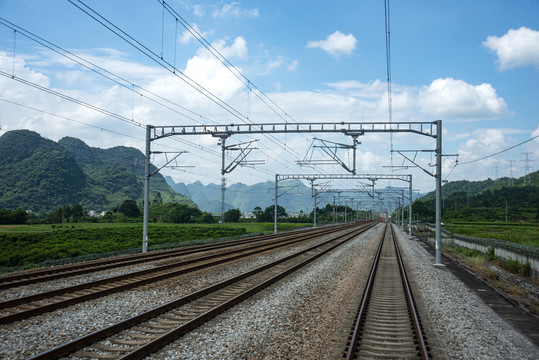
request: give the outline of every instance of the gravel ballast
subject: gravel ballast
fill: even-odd
[[[379,225],[344,245],[219,316],[155,354],[155,358],[178,359],[336,359],[343,355],[346,335],[360,300],[383,226]],[[412,277],[417,301],[429,327],[435,358],[460,359],[539,359],[539,349],[505,322],[447,270],[433,267],[434,259],[417,242],[398,230],[398,235],[408,274]],[[217,281],[289,253],[288,249],[279,255],[270,254],[245,262],[239,262],[183,277],[149,285],[57,311],[48,315],[0,327],[0,359],[19,359],[31,356],[94,330],[98,329]]]
[[[433,330],[437,336],[438,346],[449,359],[539,359],[539,349],[526,338],[515,330],[502,319],[487,305],[450,272],[444,268],[438,268],[433,266],[435,259],[420,246],[416,238],[410,238],[399,229],[397,233],[402,254],[407,260],[406,267],[407,271],[413,278],[417,290],[414,294],[416,301],[422,302],[423,314],[432,322]]]

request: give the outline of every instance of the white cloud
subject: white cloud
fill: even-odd
[[[459,145],[458,152],[460,156],[459,160],[464,162],[472,160],[495,153],[502,150],[508,146],[508,141],[504,129],[497,129],[489,128],[487,129],[479,129],[473,132],[472,137],[465,142]]]
[[[533,65],[539,68],[539,32],[525,27],[517,29],[510,29],[503,37],[490,36],[481,44],[497,53],[500,71],[529,65]]]
[[[538,126],[532,133],[532,137],[534,137],[539,136],[539,124]],[[534,141],[539,142],[539,138]]]
[[[187,30],[185,30],[180,36],[178,39],[180,43],[185,44],[189,43],[190,41],[195,40],[195,37]],[[199,34],[203,37],[207,38],[212,33],[210,32],[202,32],[199,28],[195,22],[192,26],[195,32]]]
[[[485,83],[478,85],[469,84],[462,80],[458,80],[451,78],[440,79],[433,81],[428,87],[424,87],[419,93],[418,101],[422,112],[436,118],[440,118],[450,120],[473,121],[497,118],[508,114],[507,105],[503,99],[497,95],[496,91],[491,84]]]
[[[295,71],[298,67],[299,66],[299,62],[297,60],[293,60],[287,67],[287,70],[291,71]]]
[[[258,17],[259,13],[257,9],[242,9],[239,2],[230,2],[232,3],[224,4],[221,8],[217,8],[212,14],[213,17],[230,17],[239,18],[243,16],[254,18]]]
[[[246,40],[242,36],[238,36],[230,46],[226,46],[226,40],[218,40],[211,44],[226,58],[235,57],[241,58],[245,58],[248,52]]]
[[[193,6],[193,12],[195,16],[201,17],[205,15],[205,11],[202,5],[201,5],[198,4]]]
[[[310,41],[306,44],[307,48],[320,48],[325,51],[329,54],[333,56],[337,57],[344,54],[347,55],[351,55],[354,50],[355,50],[357,41],[353,34],[346,35],[340,32],[341,31],[337,31],[332,34],[328,36],[325,40]]]
[[[16,58],[16,74],[47,87],[52,87],[92,104],[142,123],[151,123],[155,125],[204,123],[234,123],[238,121],[173,75],[159,68],[130,61],[125,55],[89,50],[84,57],[91,56],[94,62],[109,68],[151,91],[184,107],[212,119],[208,121],[192,114],[190,119],[155,104],[145,96],[133,95],[129,90],[110,83],[86,70],[81,75],[79,66],[71,66],[58,56],[41,56],[41,62],[21,55]],[[3,98],[91,124],[94,128],[2,103],[1,129],[29,128],[55,140],[63,136],[76,136],[92,146],[108,147],[122,144],[143,147],[143,142],[111,135],[102,129],[115,131],[140,138],[144,137],[143,130],[109,118],[102,114],[16,83],[9,77],[0,77],[0,94]],[[374,80],[369,82],[347,81],[328,84],[324,90],[266,93],[269,97],[290,114],[297,122],[387,121],[387,85],[384,81]],[[437,79],[430,85],[415,87],[393,84],[393,121],[430,121],[435,119],[433,112],[445,121],[458,119],[470,121],[485,118],[485,114],[495,117],[508,112],[505,105],[497,113],[485,104],[504,104],[490,84],[476,85],[453,79]],[[277,122],[276,116],[252,93],[249,98],[245,86],[218,61],[206,51],[201,50],[186,63],[183,72],[256,122]],[[445,143],[460,142],[459,154],[469,156],[488,155],[513,144],[510,129],[492,129],[476,133],[470,125],[467,130],[468,136],[444,136]],[[362,143],[358,148],[357,167],[360,172],[376,172],[384,165],[389,165],[389,135],[369,133],[359,139]],[[181,175],[187,182],[200,175],[190,173],[200,171],[219,178],[219,161],[211,152],[181,144],[181,148],[190,152],[185,161],[202,162],[204,166]],[[293,156],[267,139],[262,139],[261,150],[270,149],[266,167],[272,171],[293,172],[297,170]],[[247,43],[240,37],[233,40],[220,40],[213,45],[228,57],[247,56]],[[397,134],[392,137],[395,149],[432,148],[432,138],[403,136]],[[310,142],[311,134],[299,137],[288,134],[280,138],[302,156],[305,152],[303,145]],[[184,139],[219,153],[215,138],[208,137]],[[12,68],[13,57],[8,53],[0,53],[0,65],[5,72]],[[292,61],[276,55],[266,66],[286,68]],[[240,176],[243,182],[251,183],[266,180],[241,173],[229,175],[232,183]],[[350,143],[350,138],[339,134],[330,134],[326,139],[342,143]],[[421,185],[424,174],[418,169],[417,186],[433,186],[430,177]],[[482,160],[477,176],[492,172]],[[467,176],[456,167],[451,178]],[[468,104],[469,98],[477,98],[475,107]],[[452,107],[462,108],[456,118]],[[402,159],[395,155],[395,164],[402,164]],[[427,166],[429,158],[417,161]],[[79,81],[90,74],[95,78]],[[216,165],[201,159],[216,160]],[[171,146],[179,147],[177,143],[171,142]],[[344,171],[337,166],[334,171]],[[450,167],[443,166],[446,173]],[[539,127],[533,133],[539,134]]]

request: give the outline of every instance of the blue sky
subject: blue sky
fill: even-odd
[[[284,121],[255,96],[256,88],[273,100],[288,122],[388,121],[384,1],[198,1],[172,0],[165,2],[209,41],[252,85],[251,90],[190,37],[158,1],[87,1],[83,2],[119,28],[197,82],[255,123]],[[390,1],[392,100],[392,121],[443,121],[443,153],[460,155],[457,167],[452,156],[443,159],[444,180],[471,180],[524,175],[526,155],[530,172],[539,167],[539,138],[502,154],[469,164],[463,164],[492,154],[539,135],[539,2],[530,0],[502,1]],[[144,129],[91,110],[17,81],[11,75],[131,119],[139,125],[193,124],[198,121],[226,124],[239,121],[119,38],[67,0],[0,0],[1,18],[126,80],[125,88],[49,50],[8,26],[0,25],[0,132],[23,128],[33,130],[56,141],[64,136],[78,137],[93,147],[132,146],[144,151]],[[228,182],[254,183],[274,179],[274,173],[345,173],[338,165],[299,167],[296,162],[308,153],[313,135],[288,134],[276,136],[232,137],[227,144],[260,139],[249,159],[265,161],[255,168],[239,167],[227,176]],[[190,166],[179,170],[163,169],[163,173],[180,182],[220,183],[220,151],[215,138],[207,137],[170,139],[154,143],[157,151],[185,150],[178,165]],[[403,158],[389,152],[393,149],[434,149],[433,139],[383,134],[361,136],[357,157],[358,173],[391,173],[390,164],[403,164]],[[394,172],[414,174],[414,188],[424,192],[434,189],[434,180],[419,169],[410,167]],[[150,95],[131,92],[129,88],[149,90],[174,104],[170,107],[191,111],[189,118],[151,101]],[[429,153],[420,153],[416,161],[431,171]],[[350,139],[337,134],[326,139],[349,144]],[[165,163],[163,155],[151,159],[157,166]],[[339,154],[346,163],[351,163],[351,154]],[[227,161],[237,156],[230,152]]]

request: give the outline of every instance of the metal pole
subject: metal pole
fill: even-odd
[[[148,240],[148,231],[149,209],[149,191],[150,169],[150,161],[151,147],[150,143],[151,129],[151,125],[147,125],[146,130],[146,143],[145,166],[144,189],[144,203],[143,226],[143,232],[142,251],[143,253],[147,252]]]
[[[316,228],[317,224],[317,203],[316,198],[317,200],[317,194],[315,190],[314,195],[314,226],[312,227]]]
[[[409,220],[409,236],[412,236],[412,176],[410,173],[409,178]]]
[[[436,184],[436,221],[435,228],[436,232],[436,236],[435,255],[436,253],[435,265],[442,265],[441,258],[441,249],[442,245],[441,240],[442,235],[441,232],[442,204],[441,186],[442,174],[442,120],[436,120],[436,147],[435,151],[436,155],[436,172],[435,176]]]
[[[274,218],[274,234],[277,234],[277,219],[278,195],[278,176],[276,173],[275,178],[275,191]]]
[[[315,229],[316,225],[316,192],[314,188],[314,181],[317,179],[313,178],[308,178],[309,181],[311,181],[311,195],[313,199],[313,226]]]
[[[222,178],[222,195],[221,208],[221,212],[220,223],[224,223],[224,215],[225,201],[226,179],[224,175],[225,175],[225,145],[226,139],[225,137],[221,137],[222,159],[222,164],[221,173],[223,177]]]
[[[358,141],[357,140],[358,135],[354,135],[353,138],[353,170],[352,172],[355,176],[356,172],[356,153]]]
[[[344,207],[345,205],[345,211],[344,222],[346,225],[347,221],[347,202],[345,199],[344,205],[345,203]]]
[[[333,224],[337,223],[336,222],[336,216],[335,201],[335,193],[332,195],[334,195],[333,208]]]
[[[401,227],[404,229],[404,197],[404,191],[402,188],[402,195],[401,200],[402,198],[401,207]]]
[[[223,176],[222,179],[222,195],[221,208],[221,212],[220,223],[224,223],[224,215],[225,211],[224,210],[225,204],[225,200],[226,182],[226,177]]]

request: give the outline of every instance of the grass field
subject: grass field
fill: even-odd
[[[539,247],[539,224],[535,223],[516,223],[494,222],[452,222],[444,224],[444,228],[456,234],[471,236],[482,238],[491,238],[510,241],[521,244],[534,247]]]
[[[127,228],[135,226],[142,226],[141,224],[127,223],[65,223],[53,225],[49,224],[29,225],[0,225],[0,233],[21,233],[44,232],[49,232],[58,230],[77,229],[92,229]],[[220,227],[235,229],[243,228],[248,233],[270,233],[274,231],[274,223],[240,222],[236,223],[212,224],[182,224],[160,223],[151,223],[150,227],[170,227],[177,228],[194,226],[211,228]],[[295,228],[300,227],[312,226],[312,224],[302,223],[278,223],[278,231],[284,231]]]
[[[0,269],[21,266],[28,266],[47,261],[78,257],[93,254],[103,254],[140,248],[142,244],[142,224],[124,223],[66,223],[57,225],[0,225]],[[273,223],[236,223],[214,224],[181,224],[151,223],[148,230],[148,242],[149,246],[165,244],[173,244],[196,240],[226,238],[253,233],[273,233]],[[278,231],[304,226],[309,224],[278,224]]]

